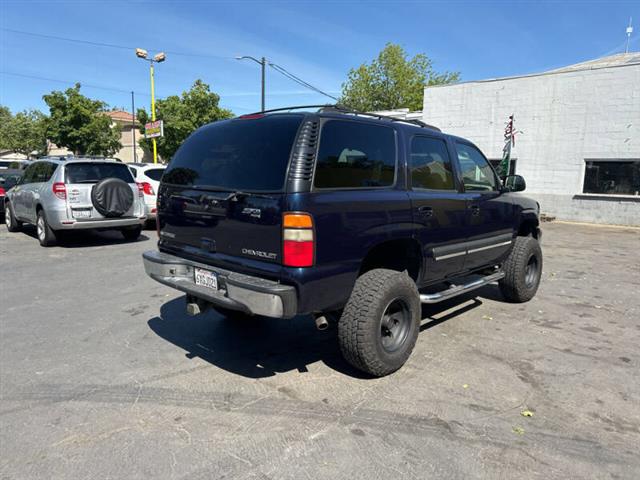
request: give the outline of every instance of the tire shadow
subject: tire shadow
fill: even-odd
[[[87,230],[65,231],[62,236],[57,238],[54,247],[69,248],[77,248],[126,244],[146,241],[151,238],[143,233],[135,240],[126,240],[119,231],[111,230],[101,231],[100,230]],[[38,242],[37,232],[35,226],[28,224],[24,224],[20,232],[29,236]]]
[[[185,310],[185,297],[180,297],[169,301],[161,306],[160,315],[152,318],[148,322],[149,328],[160,337],[184,350],[187,358],[199,358],[226,371],[249,378],[263,378],[294,370],[303,373],[309,372],[307,366],[320,361],[339,373],[361,379],[372,379],[372,377],[354,368],[344,360],[339,348],[337,336],[337,325],[333,324],[326,331],[318,331],[311,316],[299,316],[292,319],[275,319],[257,316],[241,320],[228,318],[212,310],[194,317],[188,316]],[[493,287],[484,287],[478,291],[439,304],[423,307],[423,320],[420,328],[421,332],[435,327],[481,305],[482,301],[477,298],[479,293],[491,296]],[[449,310],[442,316],[438,315]]]

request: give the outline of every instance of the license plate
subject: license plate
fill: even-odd
[[[87,218],[91,217],[91,211],[90,209],[87,209],[83,210],[72,210],[73,216],[75,218]]]
[[[217,274],[213,272],[199,268],[195,268],[194,273],[194,279],[196,285],[202,286],[216,290],[218,289]]]

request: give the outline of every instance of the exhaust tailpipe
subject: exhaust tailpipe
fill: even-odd
[[[325,316],[320,316],[315,318],[315,321],[317,329],[321,331],[325,330],[329,327],[329,323]]]

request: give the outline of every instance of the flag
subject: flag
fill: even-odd
[[[503,155],[498,169],[498,173],[500,177],[504,177],[508,176],[510,172],[511,156],[511,152],[512,146],[515,146],[515,133],[513,125],[514,119],[513,113],[509,118],[509,120],[506,125],[504,134],[505,144],[503,150]]]

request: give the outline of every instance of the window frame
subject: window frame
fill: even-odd
[[[314,165],[310,189],[311,192],[319,192],[365,190],[388,190],[397,189],[398,186],[399,174],[398,135],[397,130],[391,126],[378,124],[368,121],[363,121],[358,119],[325,117],[320,119],[320,132],[316,149]],[[319,156],[320,148],[324,131],[324,126],[331,121],[346,122],[360,124],[370,126],[386,128],[390,129],[393,133],[394,141],[394,152],[395,156],[394,167],[394,177],[393,181],[390,185],[384,186],[350,187],[315,187],[315,179]]]
[[[632,158],[584,158],[582,165],[582,174],[581,189],[577,196],[582,197],[586,197],[620,199],[640,199],[640,195],[628,194],[602,193],[590,193],[585,192],[585,182],[587,174],[587,162],[628,163],[640,162],[640,157],[634,157]]]
[[[471,142],[465,140],[454,138],[452,141],[456,150],[455,160],[456,160],[460,177],[460,184],[463,192],[468,193],[478,193],[482,194],[497,193],[503,192],[503,187],[502,182],[488,159],[480,149]],[[457,150],[457,144],[461,144],[476,149],[480,153],[481,157],[485,160],[492,171],[497,188],[493,190],[467,190],[462,175],[462,170]]]
[[[449,143],[445,137],[439,137],[434,135],[430,135],[422,133],[415,133],[409,138],[408,153],[406,167],[407,189],[412,191],[425,192],[460,193],[460,182],[458,176],[458,172],[457,165],[454,164],[454,160],[451,154]],[[420,187],[414,187],[411,169],[411,158],[413,142],[416,137],[426,138],[443,142],[449,158],[449,163],[451,167],[453,182],[453,189],[432,189]]]

